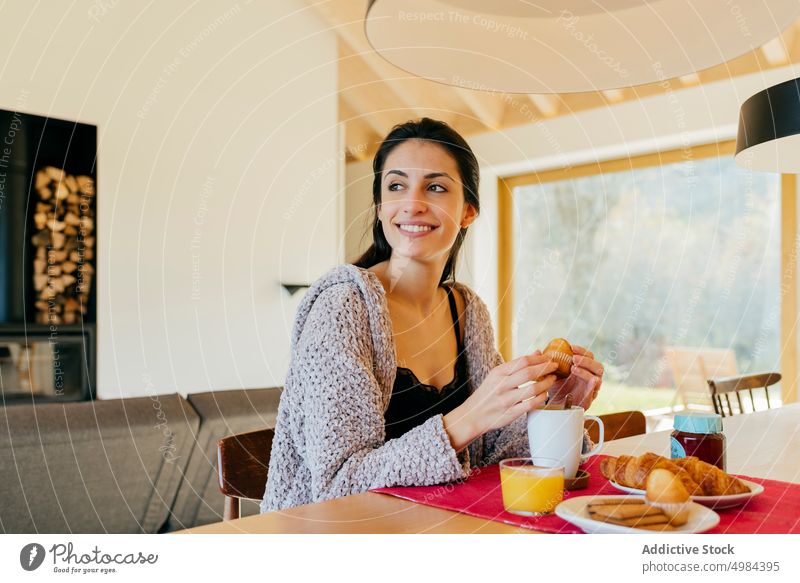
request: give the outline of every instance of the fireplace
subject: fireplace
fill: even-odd
[[[0,392],[5,403],[39,401],[67,401],[93,398],[95,373],[96,271],[97,236],[96,229],[97,190],[96,183],[97,127],[88,124],[0,110]]]

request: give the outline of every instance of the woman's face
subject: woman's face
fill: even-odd
[[[461,228],[470,225],[477,214],[473,206],[465,202],[458,165],[445,148],[428,141],[412,139],[404,142],[392,150],[385,160],[382,174],[381,199],[378,215],[385,235],[393,254],[417,260],[435,260],[448,255]]]

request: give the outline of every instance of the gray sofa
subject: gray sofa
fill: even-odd
[[[192,453],[184,473],[167,529],[174,530],[222,521],[224,496],[220,493],[217,469],[217,442],[221,437],[267,428],[274,428],[280,394],[280,389],[272,389],[224,391],[192,394],[188,395],[189,402],[202,419],[200,427],[192,446]],[[242,500],[239,511],[242,517],[259,513],[258,504]]]
[[[280,388],[195,393],[186,399],[177,394],[60,404],[10,405],[0,408],[0,524],[0,533],[154,533],[186,528],[221,520],[224,500],[217,487],[216,441],[224,436],[274,426]],[[256,513],[257,504],[242,505],[243,515]]]

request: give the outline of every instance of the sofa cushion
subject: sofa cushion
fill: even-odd
[[[199,416],[179,394],[148,397],[59,404],[11,405],[0,408],[0,466],[3,478],[0,482],[0,525],[5,533],[155,533],[163,528],[178,490],[199,424]]]
[[[189,394],[187,398],[201,418],[200,428],[194,440],[194,447],[182,481],[169,523],[169,531],[222,521],[224,497],[219,490],[217,463],[217,442],[225,436],[267,428],[274,428],[280,396],[281,388],[233,390]],[[258,502],[243,501],[240,506],[241,517],[259,513]]]

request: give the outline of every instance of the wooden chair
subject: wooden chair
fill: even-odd
[[[223,520],[232,520],[240,517],[240,499],[261,500],[264,494],[268,471],[269,460],[274,432],[272,428],[225,437],[218,441],[218,466],[220,491],[225,497]]]
[[[781,380],[781,374],[772,372],[737,376],[722,377],[709,379],[708,383],[715,412],[725,417],[725,410],[723,406],[723,397],[728,409],[728,417],[736,413],[732,407],[729,394],[734,393],[738,404],[738,413],[746,413],[741,397],[741,391],[748,391],[753,411],[757,410],[753,393],[753,389],[763,388],[766,396],[767,409],[771,407],[768,387],[775,384]]]
[[[626,437],[638,435],[642,435],[646,433],[646,419],[644,415],[641,411],[627,411],[611,414],[599,415],[604,425],[604,441],[609,441]],[[599,426],[594,420],[587,420],[585,425],[593,442],[597,443],[599,440]]]
[[[676,391],[672,404],[673,412],[679,400],[683,410],[693,409],[710,409],[709,397],[706,385],[707,379],[717,377],[725,377],[739,374],[734,350],[692,347],[679,347],[671,346],[666,348],[665,357],[670,367]]]

